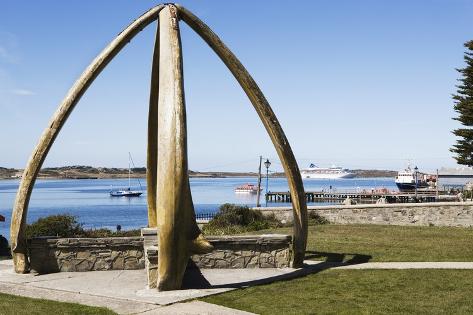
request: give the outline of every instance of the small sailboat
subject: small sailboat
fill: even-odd
[[[262,190],[261,185],[261,172],[262,156],[260,156],[260,160],[258,172],[258,184],[257,186],[253,184],[249,183],[236,187],[234,190],[236,194],[242,194],[240,193],[247,194],[258,194],[258,200],[257,204],[259,204],[259,194]],[[267,163],[269,163],[270,164],[268,159]]]
[[[138,197],[142,195],[142,187],[140,182],[138,178],[139,187],[140,185],[140,190],[131,190],[131,165],[132,163],[135,168],[131,155],[129,151],[128,180],[128,184],[129,184],[127,189],[117,190],[113,190],[113,188],[110,192],[110,196],[115,197]]]

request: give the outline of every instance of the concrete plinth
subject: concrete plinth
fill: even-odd
[[[290,264],[291,254],[290,247],[292,238],[288,235],[274,234],[268,235],[227,236],[220,236],[206,237],[214,247],[214,251],[207,254],[197,255],[193,255],[190,260],[188,265],[188,269],[242,269],[265,268],[287,268]],[[148,289],[156,288],[158,275],[157,271],[158,267],[158,247],[154,245],[145,246],[145,266],[147,273]],[[157,244],[149,239],[146,244]]]

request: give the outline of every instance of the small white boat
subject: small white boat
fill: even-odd
[[[143,192],[139,191],[132,190],[129,188],[125,190],[114,190],[110,191],[110,195],[114,197],[139,197],[142,193]]]
[[[246,193],[255,194],[258,192],[258,187],[252,184],[244,184],[246,185],[242,185],[235,188],[235,193],[243,193],[248,194]],[[260,188],[260,192],[262,189],[263,188]]]
[[[127,189],[113,190],[112,188],[110,191],[110,196],[115,197],[137,197],[141,196],[143,192],[141,191],[142,187],[138,178],[139,187],[140,185],[140,190],[135,190],[131,190],[131,165],[132,163],[134,167],[134,164],[130,152],[129,155],[129,161],[128,184],[129,184]]]

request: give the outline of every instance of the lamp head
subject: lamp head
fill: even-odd
[[[271,163],[268,158],[264,163],[265,166],[268,170],[271,164]]]

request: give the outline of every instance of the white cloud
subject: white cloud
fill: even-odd
[[[25,89],[14,89],[10,91],[12,92],[10,93],[20,96],[29,96],[34,95],[36,94],[32,91]]]

